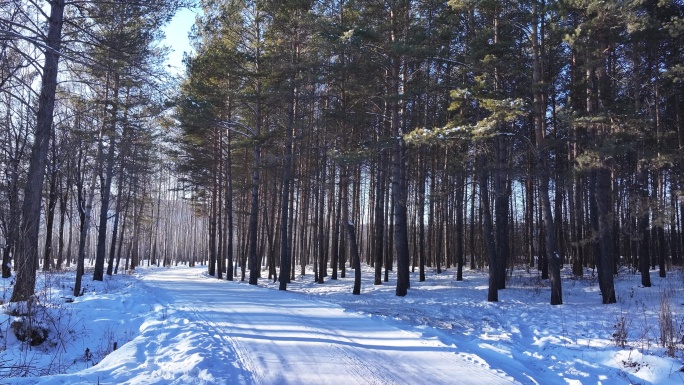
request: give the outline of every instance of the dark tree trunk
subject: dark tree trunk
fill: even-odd
[[[494,188],[495,220],[495,232],[497,253],[496,264],[496,278],[498,289],[505,289],[506,285],[506,271],[510,252],[509,241],[509,202],[511,191],[511,187],[505,170],[503,169],[508,161],[508,141],[503,136],[495,139],[497,163],[498,168],[494,173],[495,178],[493,184]]]
[[[5,244],[3,248],[2,273],[2,278],[7,278],[11,277],[11,269],[12,271],[11,260],[12,256],[16,254],[18,228],[20,220],[18,188],[19,168],[19,154],[17,153],[6,171],[9,175],[10,183],[7,187],[8,213],[9,217],[5,235]]]
[[[53,233],[55,210],[58,198],[57,193],[57,185],[58,171],[56,170],[51,173],[49,187],[47,211],[46,224],[46,232],[44,256],[43,270],[48,272],[53,264],[52,249]],[[52,160],[56,162],[56,159]]]
[[[534,243],[535,235],[534,206],[535,208],[534,201],[535,197],[534,192],[534,187],[532,175],[532,166],[533,162],[530,158],[528,162],[528,175],[525,181],[525,227],[525,243],[527,247],[529,267],[535,267],[535,252]]]
[[[658,259],[659,277],[664,278],[666,277],[666,261],[667,247],[666,240],[663,227],[660,225],[656,227],[657,240],[658,246],[657,245],[658,255]]]
[[[581,225],[582,219],[579,212],[582,202],[578,200],[579,178],[574,178],[569,187],[568,186],[569,222],[571,236],[573,260],[572,261],[572,272],[575,277],[582,277],[583,275],[582,247],[580,242],[582,238],[581,229]]]
[[[114,133],[110,133],[110,141],[106,161],[104,180],[102,180],[101,205],[98,232],[96,256],[94,271],[92,280],[103,281],[104,265],[106,250],[106,236],[111,189],[114,168],[115,152]],[[117,111],[115,107],[113,113],[114,117]],[[118,93],[115,90],[114,97],[116,98]],[[114,121],[111,125],[115,125],[115,117]],[[110,130],[115,129],[112,126]],[[119,104],[115,102],[114,105]]]
[[[22,209],[22,219],[20,229],[20,234],[15,261],[17,265],[17,274],[14,289],[9,302],[28,301],[35,293],[36,272],[38,256],[38,246],[42,190],[48,154],[49,143],[53,126],[54,108],[62,34],[63,17],[65,5],[65,0],[55,0],[50,3],[51,7],[46,44],[47,48],[44,52],[44,62],[36,121],[36,127],[25,188]]]
[[[226,158],[226,181],[227,181],[225,202],[226,218],[226,243],[225,247],[226,259],[226,279],[229,281],[233,281],[234,274],[233,265],[234,254],[233,252],[234,248],[233,215],[233,203],[232,158],[232,138],[231,133],[229,130],[227,134],[228,148]],[[230,114],[230,100],[228,103],[228,110]]]
[[[677,199],[675,183],[670,183],[670,206],[674,210],[670,216],[670,224],[668,237],[671,251],[671,261],[674,266],[681,266],[681,257],[680,250],[676,233],[677,225],[676,221],[677,207]]]
[[[208,275],[212,276],[216,276],[217,248],[217,227],[219,207],[218,201],[219,191],[218,179],[219,169],[218,163],[219,151],[217,128],[215,128],[213,133],[213,162],[211,172],[211,181],[209,219],[209,224],[208,234],[209,238],[208,251],[209,256],[208,267]]]
[[[224,263],[225,263],[224,256],[224,231],[223,227],[224,223],[223,214],[223,187],[224,169],[223,155],[224,151],[223,134],[223,129],[217,129],[218,142],[217,147],[217,157],[214,161],[218,163],[217,167],[216,200],[216,224],[215,228],[216,234],[215,236],[217,244],[215,257],[216,263],[216,275],[217,279],[223,279]],[[157,209],[158,214],[156,218],[159,218],[160,200],[159,198]],[[158,197],[161,198],[161,185]],[[156,246],[156,239],[155,241],[155,248]]]
[[[112,238],[110,244],[106,274],[109,276],[113,275],[114,262],[116,250],[116,245],[119,228],[120,215],[121,205],[121,199],[122,193],[121,191],[117,194],[115,206],[114,221],[112,227]]]
[[[96,175],[95,169],[93,172],[93,176],[90,185],[88,187],[87,198],[85,195],[84,186],[79,186],[79,211],[80,223],[79,244],[77,260],[76,278],[74,288],[73,295],[78,296],[82,295],[81,285],[84,272],[85,258],[85,248],[91,220],[92,209],[95,191]],[[102,150],[101,136],[98,151],[98,159],[100,157]],[[83,182],[83,178],[81,178],[81,182]]]
[[[470,224],[469,235],[470,233],[469,242],[470,264],[470,270],[476,270],[475,255],[475,250],[476,246],[475,239],[475,205],[476,201],[475,198],[476,196],[474,183],[471,191],[470,210]],[[474,171],[472,177],[474,181],[476,176]]]
[[[257,253],[258,220],[259,202],[259,173],[261,149],[259,144],[257,144],[254,149],[254,155],[252,175],[251,196],[251,200],[248,229],[249,236],[248,243],[248,260],[250,272],[249,280],[249,284],[253,285],[257,285],[260,271],[259,260]],[[285,184],[285,186],[289,186],[289,184]],[[288,187],[284,187],[284,189],[288,189]],[[286,203],[289,199],[285,199]]]
[[[340,177],[340,191],[342,202],[341,209],[342,207],[341,219],[344,225],[349,243],[350,257],[350,261],[354,268],[355,276],[353,290],[353,294],[357,295],[360,294],[361,282],[361,270],[360,259],[356,237],[354,223],[351,221],[349,213],[349,180],[347,166],[343,165]]]
[[[597,238],[599,233],[599,217],[596,198],[597,194],[596,179],[596,171],[590,171],[588,194],[589,198],[589,218],[591,230],[591,233],[596,235],[590,240],[590,250],[592,254],[589,263],[590,266],[595,269],[601,253],[599,242]],[[603,293],[603,277],[599,274],[598,279],[601,290]]]
[[[325,189],[327,174],[327,162],[325,154],[326,147],[325,144],[321,150],[319,168],[319,176],[320,174],[318,197],[318,208],[317,235],[318,273],[318,283],[324,283],[324,278],[327,272],[327,265],[325,256],[326,244],[324,227],[325,219],[325,199],[326,193]]]
[[[403,157],[405,144],[402,139],[397,139],[395,146],[394,160],[392,180],[392,195],[394,210],[394,238],[395,250],[397,261],[397,281],[396,296],[405,296],[410,285],[409,268],[409,252],[408,237],[407,218],[406,195],[404,184],[404,174],[405,166]]]
[[[292,152],[294,125],[294,121],[296,109],[296,92],[294,88],[291,91],[290,104],[288,108],[288,121],[286,131],[286,137],[285,152],[283,166],[283,186],[281,202],[280,236],[281,242],[280,263],[279,290],[286,290],[290,277],[292,261],[291,258],[289,240],[290,240],[288,227],[289,219],[288,207],[290,200],[290,191],[292,160]]]
[[[484,155],[479,155],[478,164],[479,190],[480,192],[484,232],[483,236],[489,258],[489,277],[488,302],[498,302],[498,292],[499,286],[497,280],[498,269],[497,266],[497,253],[494,230],[493,221],[491,213],[488,179],[488,172],[483,168],[486,161]]]
[[[129,207],[128,203],[130,202],[130,190],[126,202],[123,214],[121,229],[119,235],[117,251],[116,256],[116,260],[113,273],[118,274],[123,247],[124,233],[125,233],[128,217],[128,211]],[[114,238],[112,241],[115,242]]]
[[[385,168],[384,155],[382,152],[378,158],[375,203],[374,207],[375,211],[374,234],[374,266],[375,272],[374,281],[374,285],[382,285],[382,272],[384,248],[383,249],[384,242],[385,222],[385,199]]]
[[[355,225],[351,222],[347,222],[347,231],[349,239],[352,262],[354,266],[355,276],[353,288],[353,295],[360,295],[361,285],[361,265],[359,253],[356,239],[355,230]]]
[[[532,27],[533,61],[533,79],[535,83],[534,104],[534,116],[535,136],[538,152],[537,164],[539,175],[539,195],[541,203],[542,217],[544,228],[546,259],[550,268],[551,297],[550,305],[562,305],[562,292],[560,270],[561,264],[556,237],[556,233],[549,194],[549,184],[550,172],[549,161],[551,153],[546,140],[546,125],[545,121],[546,99],[543,90],[543,83],[544,79],[542,62],[543,54],[543,34],[538,34],[538,21],[541,20],[542,28],[544,24],[543,14],[538,13],[536,3],[533,8],[534,20]],[[561,221],[561,216],[556,214],[557,221]]]
[[[426,172],[426,161],[425,159],[427,155],[425,149],[421,148],[420,154],[419,171],[420,176],[419,176],[417,189],[418,199],[417,205],[418,227],[418,240],[419,268],[419,281],[424,282],[426,278],[425,275],[425,194]],[[435,196],[434,187],[434,182],[435,178],[433,173],[431,176],[431,193],[433,197]],[[434,205],[431,198],[431,206],[430,210],[431,222],[434,209]],[[434,174],[434,160],[432,163],[432,170]]]
[[[338,190],[338,194],[335,206],[334,214],[334,218],[332,220],[332,250],[331,263],[332,271],[331,280],[338,280],[338,268],[340,252],[340,247],[341,247],[339,238],[340,232],[340,222],[341,200],[341,196]],[[334,190],[334,188],[331,188],[331,194]],[[333,175],[333,180],[335,179]]]
[[[57,270],[61,270],[62,268],[64,252],[64,229],[66,220],[67,210],[67,205],[69,194],[69,188],[67,187],[59,194],[60,204],[60,218],[59,222],[58,243],[58,247],[56,267]],[[69,186],[71,178],[68,176],[67,177],[66,185]],[[68,172],[67,170],[67,175],[70,175]]]
[[[100,174],[101,198],[101,202],[96,251],[96,258],[93,276],[93,280],[102,281],[104,274],[104,265],[106,250],[106,239],[109,205],[111,194],[111,186],[113,177],[115,158],[115,136],[118,109],[119,89],[119,74],[114,74],[113,94],[111,100],[112,107],[110,113],[109,121],[105,122],[108,126],[104,128],[110,141],[106,158],[105,169],[101,171],[104,175]],[[109,87],[109,77],[107,83]],[[107,100],[108,104],[111,101]]]
[[[539,162],[541,176],[539,190],[540,198],[542,205],[542,215],[543,219],[547,259],[549,263],[550,272],[551,294],[550,305],[558,305],[562,304],[562,291],[560,271],[561,263],[559,254],[557,250],[555,235],[554,222],[551,211],[551,205],[549,197],[549,184],[548,169],[544,152],[542,152]]]
[[[460,170],[456,176],[456,185],[455,208],[456,214],[454,231],[455,233],[455,241],[457,268],[457,281],[463,281],[464,253],[464,189],[464,175]]]
[[[650,234],[649,225],[649,220],[646,212],[638,217],[638,226],[641,237],[639,244],[639,269],[641,276],[641,282],[644,287],[651,287],[649,253]]]
[[[389,224],[386,239],[384,261],[384,274],[383,281],[388,283],[389,279],[389,271],[393,270],[394,246],[394,202],[390,195],[391,189],[388,185],[387,188],[387,194],[385,199],[389,202],[390,208],[387,214],[387,220]],[[391,185],[391,177],[387,184]]]
[[[600,253],[600,257],[598,263],[599,268],[598,273],[600,278],[602,290],[602,298],[604,304],[611,304],[616,302],[616,298],[613,279],[614,271],[613,253],[612,214],[613,213],[612,204],[611,173],[609,169],[601,167],[595,171],[596,194],[595,196],[598,215],[598,233]]]

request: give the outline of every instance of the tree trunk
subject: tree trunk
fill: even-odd
[[[641,276],[641,282],[644,287],[651,287],[650,270],[650,255],[649,251],[650,237],[649,220],[650,209],[648,205],[649,196],[648,179],[648,174],[646,170],[640,170],[638,173],[638,185],[640,195],[637,208],[638,215],[637,222],[637,230],[640,235],[638,254],[639,260],[639,269]]]
[[[600,268],[598,272],[602,288],[602,299],[604,304],[609,304],[616,303],[616,298],[613,278],[614,270],[613,251],[612,216],[613,212],[612,205],[611,173],[609,169],[602,167],[595,171],[596,194],[595,196],[598,215],[598,231],[600,254],[598,265]]]
[[[465,180],[462,171],[458,171],[456,177],[455,184],[456,182],[455,201],[455,225],[454,229],[455,235],[455,248],[457,267],[457,281],[463,281],[464,253],[464,195],[465,189],[464,184]]]
[[[392,186],[392,197],[394,209],[393,213],[394,223],[394,240],[397,263],[397,281],[396,296],[405,296],[410,285],[409,278],[409,248],[408,241],[407,212],[404,182],[405,163],[403,157],[405,145],[403,139],[397,139],[395,144],[393,165]]]
[[[249,238],[248,243],[248,257],[250,273],[249,280],[249,284],[253,285],[257,284],[260,271],[259,260],[257,253],[257,243],[259,200],[259,186],[260,168],[261,146],[257,143],[254,148],[253,158],[251,190],[251,202],[248,229]]]
[[[551,211],[551,205],[549,197],[549,184],[548,169],[546,165],[546,158],[543,151],[540,155],[539,165],[541,174],[539,190],[540,198],[542,205],[542,214],[544,225],[544,229],[546,248],[546,253],[549,264],[550,272],[551,294],[550,305],[558,305],[562,304],[562,291],[560,271],[560,257],[556,245],[554,223]]]
[[[384,247],[385,217],[385,175],[385,164],[384,160],[385,156],[382,151],[378,157],[376,188],[376,192],[375,197],[376,201],[374,205],[375,212],[374,233],[374,268],[375,272],[374,279],[374,285],[382,285],[382,271],[383,263]]]
[[[476,204],[475,184],[473,183],[471,188],[470,213],[470,224],[469,235],[470,233],[469,241],[470,263],[470,270],[476,270],[475,255],[475,249],[476,245],[475,240],[475,202]],[[473,172],[472,179],[474,180],[476,176],[476,172],[480,172],[479,171]]]
[[[560,271],[561,263],[555,237],[556,233],[549,194],[549,176],[550,172],[548,162],[551,154],[546,141],[546,124],[545,116],[546,106],[543,86],[542,57],[543,53],[540,44],[540,37],[538,33],[538,20],[541,19],[541,24],[544,25],[543,16],[539,17],[535,2],[534,11],[534,20],[532,24],[533,64],[533,80],[535,84],[534,101],[534,116],[535,136],[538,154],[537,164],[539,175],[539,194],[541,203],[542,217],[544,227],[546,258],[549,264],[550,272],[551,294],[550,305],[562,305],[562,291]],[[557,221],[562,220],[557,215]]]
[[[486,160],[484,155],[478,155],[478,168],[479,186],[483,219],[484,234],[483,235],[489,259],[489,277],[488,302],[498,302],[498,292],[499,286],[497,280],[498,265],[497,257],[497,253],[494,230],[492,219],[490,203],[488,179],[487,171],[484,167]]]
[[[225,250],[226,256],[226,280],[233,281],[234,274],[233,265],[234,254],[233,252],[234,248],[233,215],[233,207],[232,154],[232,138],[231,133],[229,130],[227,134],[228,147],[226,157],[226,181],[227,181],[225,202],[226,218],[226,232],[227,234]],[[231,110],[229,100],[228,105],[229,114]]]
[[[58,171],[56,170],[52,170],[49,185],[48,201],[46,223],[46,232],[44,256],[43,270],[48,272],[53,264],[52,250],[53,230],[54,224],[55,210],[58,198],[57,193],[57,185]]]
[[[427,152],[423,146],[420,150],[419,173],[417,190],[418,198],[417,204],[418,228],[418,240],[419,268],[419,281],[424,282],[426,278],[425,275],[425,198],[426,168],[426,160]],[[433,173],[431,176],[431,200],[430,215],[433,220],[434,206],[433,200],[435,196],[434,187],[434,182],[435,178]],[[432,169],[434,174],[434,158],[433,156]]]
[[[15,260],[17,267],[16,281],[10,302],[28,301],[35,293],[35,289],[41,204],[41,196],[51,134],[53,127],[54,106],[62,35],[62,30],[65,0],[52,0],[46,44],[44,52],[44,62],[36,121],[36,127],[25,188],[19,240]]]
[[[114,217],[114,221],[112,227],[112,236],[110,244],[106,274],[109,276],[112,276],[114,267],[114,263],[116,250],[116,245],[119,228],[120,215],[121,205],[121,201],[122,191],[120,191],[116,198]]]
[[[291,277],[292,256],[290,252],[289,219],[290,185],[291,181],[292,159],[293,153],[292,148],[293,144],[294,126],[295,115],[297,106],[296,99],[296,89],[293,87],[290,91],[290,102],[288,108],[288,118],[286,130],[286,135],[285,152],[283,166],[283,185],[281,203],[280,236],[281,243],[280,262],[279,290],[286,290]]]
[[[342,202],[341,206],[342,210],[342,222],[346,231],[347,237],[349,244],[351,264],[352,264],[355,272],[355,277],[353,289],[353,294],[357,295],[360,294],[361,282],[361,271],[360,260],[356,238],[354,223],[350,220],[349,211],[349,180],[347,166],[343,164],[340,176],[340,191]]]
[[[67,205],[69,194],[69,188],[67,187],[59,194],[60,206],[60,215],[58,237],[58,247],[56,268],[59,272],[62,268],[64,252],[64,229],[66,220],[67,210]],[[71,178],[69,176],[69,170],[67,175],[66,186],[69,186]]]
[[[341,197],[338,191],[337,198],[335,204],[335,209],[333,214],[332,223],[332,248],[331,263],[332,271],[331,280],[338,280],[338,268],[340,252],[341,247],[339,238],[340,229]],[[335,188],[333,187],[331,190],[331,197],[334,198],[334,192]],[[335,170],[333,167],[333,174],[332,179],[335,180],[334,174]]]
[[[81,287],[82,281],[82,277],[84,273],[85,257],[85,251],[91,220],[92,209],[95,192],[95,187],[97,179],[97,174],[96,169],[92,169],[92,178],[89,186],[87,186],[88,190],[88,194],[87,197],[83,197],[83,190],[86,186],[79,188],[79,215],[81,220],[79,238],[79,245],[77,259],[76,277],[73,294],[74,296],[78,296],[82,295]],[[101,158],[102,148],[102,137],[100,137],[98,147],[98,158]]]
[[[327,272],[327,265],[325,257],[326,244],[324,227],[325,219],[325,200],[326,194],[325,187],[327,175],[327,162],[325,154],[326,148],[324,144],[321,150],[318,174],[320,175],[318,197],[318,205],[317,235],[318,273],[318,283],[324,283],[324,278]]]
[[[505,289],[506,285],[506,270],[510,252],[509,241],[509,203],[511,191],[510,181],[508,180],[507,171],[504,170],[509,159],[508,152],[508,140],[504,137],[494,138],[495,142],[495,155],[497,159],[497,170],[494,171],[494,179],[493,184],[494,190],[495,218],[495,233],[497,253],[496,262],[496,278],[498,289]]]

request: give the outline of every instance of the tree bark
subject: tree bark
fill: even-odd
[[[58,170],[54,169],[51,173],[49,184],[48,200],[46,220],[46,233],[44,255],[43,270],[48,272],[53,264],[52,247],[55,210],[58,198],[57,193],[57,186]],[[53,161],[56,161],[56,157],[53,157]]]
[[[612,228],[613,230],[612,217],[613,213],[612,204],[611,173],[609,169],[602,167],[595,171],[596,196],[595,196],[598,218],[598,233],[600,254],[598,265],[600,268],[598,272],[602,288],[602,296],[603,304],[609,304],[616,303],[616,299],[613,276],[614,270]]]
[[[101,203],[96,252],[96,258],[93,276],[93,280],[98,281],[102,281],[104,277],[104,265],[106,250],[106,238],[108,218],[109,206],[111,194],[111,186],[113,177],[115,157],[115,134],[118,108],[119,82],[119,76],[114,74],[114,79],[111,114],[108,129],[108,136],[110,141],[106,158],[106,163],[104,171],[104,175],[101,179]]]
[[[494,153],[496,169],[492,171],[492,185],[494,197],[494,218],[493,227],[495,240],[494,241],[496,249],[496,282],[499,289],[505,289],[506,285],[506,270],[510,252],[509,239],[509,206],[511,191],[511,184],[507,169],[508,168],[510,143],[507,136],[498,136],[493,139]]]
[[[37,114],[36,127],[25,188],[19,239],[15,260],[17,264],[17,272],[16,281],[10,302],[28,301],[35,294],[35,289],[41,204],[41,195],[48,154],[49,142],[53,128],[53,118],[62,35],[63,18],[65,5],[65,0],[52,0],[51,6],[43,68]]]
[[[649,251],[650,237],[649,219],[650,209],[648,205],[649,196],[648,179],[648,174],[645,169],[638,171],[638,185],[640,197],[638,205],[636,209],[638,213],[637,224],[637,230],[640,235],[638,254],[639,262],[639,269],[641,276],[641,282],[644,287],[651,287],[650,270],[650,255]]]
[[[419,174],[417,190],[418,198],[417,206],[418,226],[418,240],[419,268],[419,281],[424,282],[426,278],[425,274],[425,199],[426,167],[427,167],[425,158],[427,156],[425,148],[421,147],[420,151]],[[434,205],[433,201],[435,196],[434,187],[435,183],[434,182],[435,178],[433,173],[431,176],[431,193],[432,197],[431,202],[430,213],[432,218],[434,211]],[[434,160],[432,163],[432,170],[434,174]]]
[[[385,217],[385,175],[385,164],[384,160],[385,156],[382,151],[378,157],[376,188],[375,200],[376,199],[374,207],[375,211],[374,234],[374,285],[382,285],[382,273],[384,250],[384,241],[385,225],[384,221]]]
[[[349,244],[351,264],[352,264],[355,272],[355,276],[353,290],[353,294],[357,295],[360,294],[361,282],[361,272],[360,259],[356,237],[354,223],[350,220],[349,209],[349,180],[347,166],[343,164],[340,176],[340,191],[342,202],[341,206],[342,210],[342,222],[346,231],[347,237]]]
[[[92,171],[92,177],[89,186],[81,186],[79,189],[79,214],[81,222],[80,224],[79,245],[77,258],[76,279],[75,281],[73,295],[78,297],[82,294],[81,285],[84,272],[85,258],[85,249],[87,241],[87,237],[90,226],[93,203],[95,192],[95,187],[97,180],[97,172],[95,168]],[[97,158],[100,159],[102,154],[102,136],[100,135],[97,152]],[[85,188],[88,188],[87,197],[83,196]]]
[[[484,233],[483,235],[489,259],[489,277],[488,302],[498,302],[498,289],[497,274],[498,270],[497,266],[498,262],[496,244],[490,204],[488,174],[484,167],[486,160],[484,155],[478,155],[478,168],[477,172],[479,180],[479,188],[482,208]]]
[[[234,251],[233,212],[233,203],[232,158],[232,138],[231,133],[229,130],[227,134],[228,147],[226,157],[226,181],[227,181],[225,202],[226,218],[226,235],[227,233],[225,250],[226,256],[226,280],[233,281],[234,272],[233,267]],[[229,100],[228,105],[229,114],[231,113],[230,102]]]
[[[258,222],[259,200],[259,184],[261,161],[261,146],[259,142],[261,133],[261,103],[257,100],[256,113],[256,142],[253,151],[253,158],[251,184],[251,201],[248,228],[248,260],[250,271],[249,284],[253,285],[257,285],[260,272],[259,259],[257,253]],[[257,94],[261,93],[260,87],[258,86]]]
[[[318,214],[317,229],[317,236],[318,272],[318,283],[324,283],[324,278],[327,272],[327,265],[325,256],[326,244],[324,227],[325,219],[325,201],[326,193],[325,188],[327,175],[327,162],[325,154],[326,148],[324,144],[321,151],[318,174],[320,175],[318,197],[318,203],[319,205],[317,210]]]
[[[290,93],[290,103],[288,107],[288,121],[286,129],[286,140],[283,167],[283,185],[281,203],[280,236],[281,243],[280,262],[279,290],[287,290],[287,284],[290,280],[292,260],[289,241],[290,241],[288,225],[289,225],[289,214],[290,191],[292,160],[292,151],[294,127],[294,123],[296,108],[296,91],[293,86]]]
[[[462,171],[458,171],[456,177],[455,184],[456,182],[455,201],[455,224],[454,228],[455,236],[455,248],[457,268],[457,281],[463,281],[464,253],[464,193],[465,189],[464,184],[465,180]]]

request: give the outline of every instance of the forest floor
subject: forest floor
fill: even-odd
[[[103,283],[84,279],[85,295],[73,299],[73,272],[40,273],[38,302],[27,309],[3,303],[0,318],[0,383],[5,384],[493,384],[684,384],[684,274],[672,271],[665,279],[652,272],[653,288],[641,288],[639,276],[622,270],[616,277],[617,305],[602,305],[596,278],[588,271],[585,279],[573,279],[564,271],[563,305],[550,307],[548,283],[540,279],[537,271],[514,270],[508,278],[508,288],[499,292],[499,303],[487,303],[487,274],[482,271],[464,271],[464,281],[458,282],[452,269],[438,274],[430,268],[425,282],[418,282],[417,273],[411,275],[411,289],[406,297],[394,296],[394,275],[385,285],[373,286],[371,268],[364,268],[361,295],[352,295],[353,271],[347,270],[347,278],[316,285],[310,272],[289,284],[287,292],[277,291],[277,284],[262,278],[258,286],[218,280],[206,274],[206,267],[140,268],[135,274],[107,277]],[[18,341],[13,330],[30,318],[34,329],[47,331],[47,340],[36,348]],[[12,279],[0,280],[2,299],[10,298]]]

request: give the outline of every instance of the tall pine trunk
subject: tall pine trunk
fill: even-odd
[[[374,207],[375,211],[374,232],[374,285],[382,285],[382,272],[384,251],[385,213],[385,171],[384,152],[381,151],[378,157],[377,168],[377,174],[375,200]]]
[[[292,161],[293,151],[292,151],[294,127],[294,122],[296,110],[296,89],[293,87],[290,91],[290,103],[288,107],[288,118],[286,130],[286,138],[284,159],[283,166],[283,184],[281,201],[280,236],[281,245],[280,260],[279,290],[286,290],[291,276],[292,256],[290,250],[290,229],[288,228],[290,220],[289,214],[290,192]]]
[[[113,177],[115,157],[115,134],[117,118],[119,87],[119,76],[114,74],[114,80],[110,121],[106,122],[109,126],[107,128],[109,140],[109,146],[107,151],[105,168],[100,182],[101,188],[101,203],[96,250],[96,256],[93,280],[102,281],[104,274],[104,265],[106,250],[106,238],[108,218],[109,206],[111,194],[111,186]]]
[[[489,264],[489,283],[487,300],[490,302],[498,302],[498,291],[499,287],[497,277],[498,267],[497,252],[493,222],[490,205],[488,172],[485,168],[486,159],[484,155],[480,154],[477,161],[477,172],[479,180],[479,189],[480,193],[484,232],[483,236],[488,256]]]
[[[616,299],[613,276],[614,275],[613,244],[613,224],[611,220],[613,212],[612,200],[611,173],[608,168],[602,167],[595,170],[595,189],[596,193],[595,197],[598,217],[598,232],[600,255],[598,263],[598,270],[599,278],[602,288],[602,299],[604,304],[609,304],[616,303]]]
[[[42,191],[50,138],[53,127],[54,108],[62,35],[63,18],[65,5],[65,0],[54,0],[50,3],[51,8],[44,54],[43,69],[36,121],[36,127],[24,193],[24,199],[22,207],[22,216],[15,260],[17,267],[16,281],[10,302],[28,301],[35,293],[36,273],[38,254],[38,245]]]

